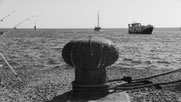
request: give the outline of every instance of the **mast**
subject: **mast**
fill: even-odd
[[[34,28],[35,31],[37,29],[36,24],[37,26],[37,15],[35,15],[36,19],[35,17]]]
[[[98,24],[97,27],[99,27],[99,10],[98,12],[98,16],[97,20]]]
[[[34,30],[36,30],[36,28],[37,20],[35,20],[34,26]]]
[[[98,10],[97,19],[97,25],[94,29],[94,31],[101,31],[101,27],[99,25],[100,20],[99,19],[100,15],[99,17],[99,12]]]

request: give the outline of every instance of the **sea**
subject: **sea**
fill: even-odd
[[[119,56],[118,60],[114,64],[114,66],[125,68],[138,68],[136,69],[151,68],[157,69],[162,68],[171,69],[176,69],[181,67],[181,32],[180,28],[155,28],[152,34],[148,35],[144,34],[128,34],[128,28],[103,28],[103,31],[99,32],[96,32],[91,29],[42,29],[36,28],[38,30],[17,28],[11,31],[0,36],[1,39],[0,44],[0,50],[3,55],[7,58],[9,62],[14,68],[21,69],[27,68],[28,69],[38,69],[42,70],[51,68],[60,65],[65,64],[65,63],[62,57],[62,50],[65,44],[74,39],[86,38],[92,36],[103,37],[112,41],[118,47],[119,51]],[[0,29],[0,31],[6,32],[11,29]]]

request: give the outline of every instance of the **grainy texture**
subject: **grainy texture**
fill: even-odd
[[[106,72],[105,67],[112,64],[118,59],[119,53],[117,49],[114,44],[110,40],[100,37],[89,37],[91,38],[78,39],[68,42],[63,48],[62,52],[62,56],[65,62],[71,66],[75,68],[75,79],[74,84],[81,85],[86,85],[104,84],[106,81]]]
[[[130,35],[127,33],[127,29],[108,29],[101,32],[95,32],[91,30],[84,29],[80,30],[65,30],[49,29],[35,30],[25,29],[27,30],[18,29],[4,36],[1,40],[5,46],[1,42],[0,50],[4,55],[12,66],[17,72],[24,82],[20,82],[19,83],[2,59],[0,59],[1,64],[3,64],[3,75],[4,75],[0,89],[0,102],[44,102],[52,99],[56,96],[60,96],[65,93],[72,89],[71,83],[74,79],[74,69],[65,63],[62,58],[61,53],[63,46],[71,39],[82,38],[95,35],[96,36],[104,37],[113,41],[118,46],[119,50],[119,58],[117,62],[111,66],[107,66],[107,75],[109,79],[116,78],[120,78],[124,75],[128,75],[134,78],[138,78],[146,76],[152,75],[174,69],[180,67],[181,55],[181,33],[179,29],[174,28],[170,29],[155,29],[152,35]],[[171,102],[179,102],[181,99],[181,90],[179,82],[178,84],[168,85],[159,90],[153,87],[127,91],[131,98],[132,102]],[[166,76],[157,78],[152,80],[154,82],[158,82],[174,80],[180,79],[181,77],[180,73],[176,73]]]

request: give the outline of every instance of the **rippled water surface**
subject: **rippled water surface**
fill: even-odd
[[[46,69],[51,68],[57,66],[61,64],[65,64],[62,58],[61,52],[63,47],[66,43],[72,39],[83,38],[91,36],[97,36],[104,37],[113,41],[119,48],[119,58],[114,65],[114,66],[122,68],[175,68],[179,68],[181,63],[181,32],[179,28],[155,28],[152,35],[130,34],[127,33],[127,29],[105,29],[101,32],[95,32],[90,29],[40,29],[36,30],[26,29],[18,29],[3,36],[1,34],[1,45],[0,47],[1,51],[5,56],[13,67],[18,68]],[[3,30],[6,31],[8,30]]]

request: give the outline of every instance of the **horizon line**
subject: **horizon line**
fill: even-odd
[[[68,28],[61,27],[63,28],[53,28],[49,27],[51,28],[43,27],[45,28],[41,27],[37,28],[39,27],[35,28],[37,29],[95,29],[93,28],[85,28],[81,27],[83,28],[79,27],[81,28],[77,28],[71,27],[73,28],[69,27],[71,28],[66,27]],[[108,27],[110,28],[106,27],[101,29],[128,29],[128,27]],[[34,28],[26,27],[22,28],[24,27],[17,27],[17,29],[34,29]],[[181,27],[154,27],[157,28],[181,28]],[[14,28],[8,27],[1,27],[0,29],[12,29]]]

